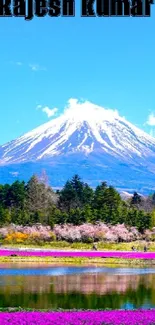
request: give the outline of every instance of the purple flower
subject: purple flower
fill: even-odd
[[[155,259],[155,252],[129,252],[109,251],[110,252],[104,251],[59,251],[31,250],[28,249],[24,250],[17,250],[1,249],[0,252],[0,256],[9,256],[13,255],[22,256],[32,256],[49,257],[47,256],[56,257],[85,257],[89,258],[93,257],[95,258],[99,257],[108,258],[117,258],[144,259]]]
[[[90,311],[52,312],[37,312],[39,311],[31,312],[11,312],[13,313],[5,312],[0,312],[0,324],[7,325],[51,325],[51,324],[56,325],[100,325],[151,325],[155,324],[155,310],[144,310],[128,311],[119,310],[115,311]]]

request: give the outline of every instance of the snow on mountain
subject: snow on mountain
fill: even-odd
[[[70,99],[64,113],[60,116],[12,141],[0,147],[0,163],[1,165],[13,163],[18,163],[30,161],[39,161],[43,159],[51,159],[57,156],[63,155],[67,155],[75,153],[80,153],[87,156],[91,153],[102,154],[104,160],[104,155],[110,155],[110,157],[124,161],[130,161],[141,158],[143,160],[149,156],[151,157],[155,157],[155,139],[133,125],[124,118],[119,116],[118,112],[113,110],[103,108],[87,101],[83,102],[79,102],[75,99]]]
[[[77,173],[87,182],[93,187],[103,180],[123,191],[132,193],[136,190],[143,194],[155,190],[155,139],[130,123],[115,110],[106,109],[86,101],[82,103],[75,99],[70,99],[62,115],[44,124],[16,139],[0,147],[0,183],[11,182],[17,179],[28,180],[33,173],[40,173],[42,169],[46,169],[51,185],[55,187],[59,187],[63,186],[65,181]]]

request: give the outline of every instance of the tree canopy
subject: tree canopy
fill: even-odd
[[[88,184],[83,182],[77,174],[72,177],[72,179],[67,181],[62,189],[56,192],[55,193],[48,184],[45,172],[41,178],[39,178],[34,174],[27,183],[20,181],[16,181],[12,184],[0,185],[0,226],[11,223],[22,224],[24,225],[29,224],[40,223],[49,225],[70,223],[78,225],[88,222],[93,223],[98,221],[102,221],[108,224],[114,224],[123,223],[130,226],[136,226],[141,233],[147,228],[155,226],[155,193],[147,198],[143,199],[137,192],[134,192],[132,198],[128,201],[123,201],[119,193],[113,186],[108,186],[107,182],[102,182],[93,190]]]

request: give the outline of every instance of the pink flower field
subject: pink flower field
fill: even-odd
[[[134,259],[155,259],[155,252],[131,252],[111,251],[63,251],[33,250],[26,249],[26,250],[19,249],[17,250],[1,249],[0,252],[0,256],[9,256],[13,255],[22,256],[51,257],[59,257],[57,258],[65,257],[74,257],[95,258],[120,258],[129,259],[127,258]]]
[[[155,310],[151,310],[141,311],[140,310],[134,311],[126,311],[120,310],[122,311],[93,311],[61,312],[11,312],[13,313],[5,312],[0,312],[0,324],[5,325],[55,325],[112,325],[151,325],[155,324]]]

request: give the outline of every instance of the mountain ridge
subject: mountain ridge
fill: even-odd
[[[0,166],[4,173],[4,177],[0,175],[0,181],[4,181],[5,176],[8,180],[17,178],[11,176],[11,174],[6,175],[10,170],[14,169],[13,173],[17,173],[19,168],[21,170],[20,175],[27,179],[24,166],[33,165],[32,172],[39,169],[38,164],[40,164],[40,170],[44,166],[49,176],[53,179],[54,183],[62,183],[66,181],[70,174],[69,169],[81,175],[85,179],[89,178],[91,183],[91,174],[92,176],[92,183],[95,185],[103,179],[108,181],[117,187],[121,186],[125,186],[126,182],[130,183],[130,187],[138,181],[138,186],[143,188],[148,187],[152,190],[154,189],[153,183],[155,180],[155,139],[129,122],[123,117],[119,116],[118,112],[98,106],[87,101],[81,103],[76,99],[71,99],[64,111],[60,116],[42,125],[14,140],[1,146],[0,147]],[[130,172],[130,178],[127,176]]]

